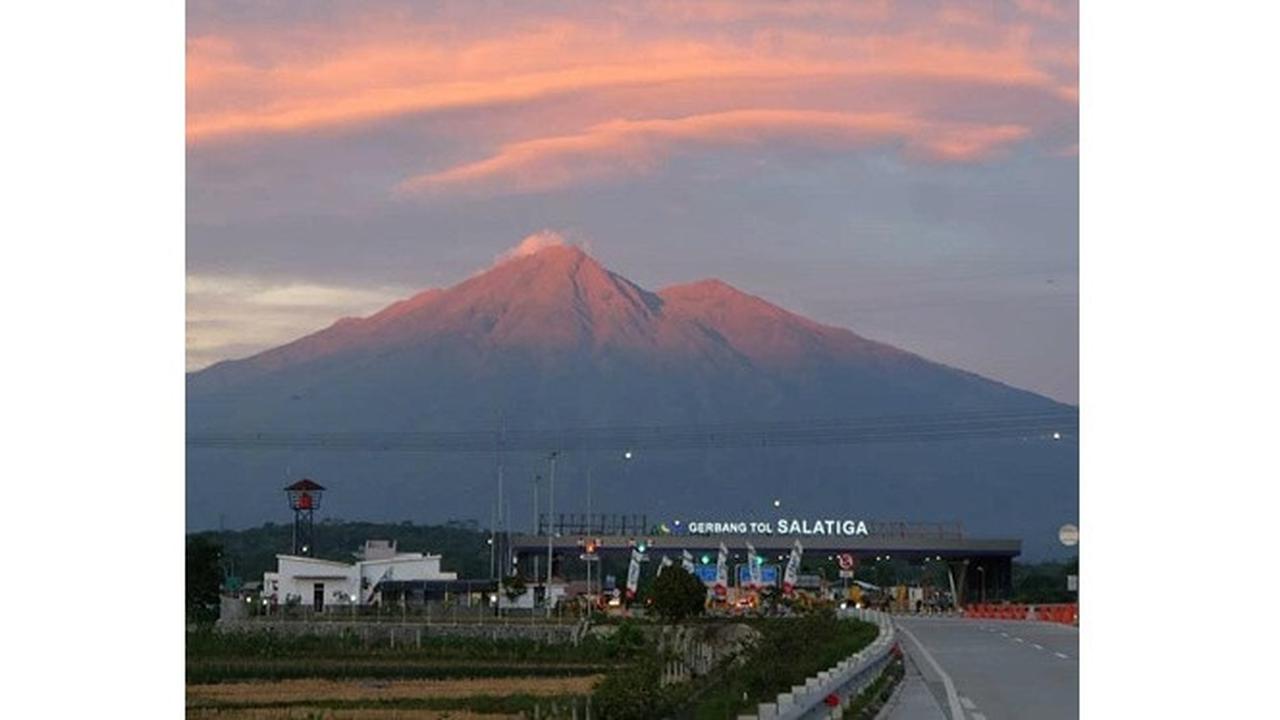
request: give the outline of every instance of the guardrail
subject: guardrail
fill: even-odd
[[[840,615],[874,623],[879,626],[879,634],[871,644],[827,670],[807,679],[804,685],[793,686],[792,692],[779,694],[775,702],[758,704],[756,715],[740,715],[737,720],[808,720],[822,718],[839,718],[861,691],[875,681],[890,662],[897,643],[896,633],[890,615],[871,610],[857,609],[840,611]]]

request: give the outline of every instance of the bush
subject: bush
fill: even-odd
[[[632,666],[612,672],[600,683],[594,694],[594,704],[599,713],[599,717],[605,720],[650,720],[668,716],[676,708],[672,696],[660,686],[661,672],[660,662],[655,658],[648,658]]]
[[[666,568],[654,582],[652,589],[653,608],[666,622],[677,623],[688,617],[701,614],[705,610],[706,589],[702,581],[679,565]]]
[[[186,577],[186,614],[188,621],[202,624],[216,622],[220,613],[220,603],[219,590],[222,579],[221,562],[223,548],[203,537],[198,536],[188,538],[186,545],[185,573]]]

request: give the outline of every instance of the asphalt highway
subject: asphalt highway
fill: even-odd
[[[1074,720],[1079,715],[1079,634],[1075,627],[1049,623],[904,616],[895,619],[901,635],[900,645],[909,657],[908,673],[898,700],[889,710],[889,720],[1022,720]]]

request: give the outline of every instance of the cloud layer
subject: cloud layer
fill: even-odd
[[[1039,139],[1061,153],[1065,125],[1073,129],[1077,91],[1073,4],[1047,2],[901,3],[743,2],[524,3],[480,13],[449,3],[420,6],[385,3],[352,18],[328,15],[318,22],[299,11],[297,21],[199,23],[188,42],[188,139],[193,148],[262,137],[354,132],[384,122],[410,122],[454,152],[424,152],[420,170],[392,184],[402,194],[454,190],[538,191],[655,171],[674,153],[776,141],[840,152],[881,144],[903,148],[915,162],[979,162],[1018,142]]]
[[[408,289],[397,287],[350,287],[282,279],[267,279],[242,275],[188,274],[187,282],[187,371],[197,370],[222,359],[242,357],[285,343],[327,326],[340,317],[365,315],[409,294]]]

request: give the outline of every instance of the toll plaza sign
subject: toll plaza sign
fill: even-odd
[[[685,524],[686,532],[693,535],[783,535],[806,536],[867,536],[869,533],[866,521],[850,519],[804,519],[780,518],[775,521],[692,521]]]

